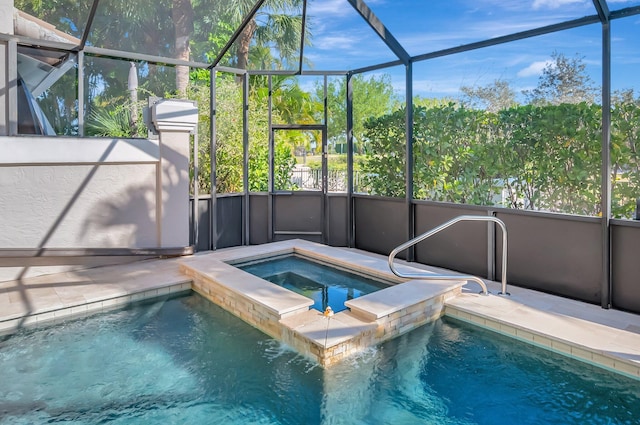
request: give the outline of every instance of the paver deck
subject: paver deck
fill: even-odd
[[[510,297],[494,295],[499,291],[499,283],[487,281],[492,296],[477,295],[477,284],[470,283],[459,297],[446,301],[445,315],[485,327],[530,343],[640,379],[640,315],[613,310],[606,310],[597,306],[509,285]],[[119,266],[110,266],[36,277],[15,281],[0,282],[0,334],[10,333],[21,327],[34,326],[68,319],[110,309],[143,299],[191,289],[191,279],[180,271],[180,258],[142,261]],[[352,249],[330,248],[342,253],[346,260],[355,253],[381,259],[386,257]],[[411,263],[411,265],[437,272],[442,270]],[[218,251],[222,253],[245,248],[237,247]]]

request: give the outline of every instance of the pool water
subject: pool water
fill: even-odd
[[[323,312],[329,305],[335,313],[346,309],[344,302],[385,288],[389,285],[379,280],[373,279],[328,266],[293,255],[235,266],[249,273],[312,299],[315,303],[310,307]]]
[[[159,301],[48,328],[21,332],[0,343],[0,424],[151,424],[476,424],[637,424],[640,417],[640,383],[447,318],[420,328],[324,370],[196,294]]]

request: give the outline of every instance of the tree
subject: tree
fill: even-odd
[[[640,197],[640,97],[635,96],[633,90],[627,90],[622,92],[616,92],[612,97],[611,131],[612,199],[612,216],[630,218],[635,215],[636,199]]]
[[[552,60],[544,68],[538,82],[537,87],[530,91],[523,92],[529,103],[536,105],[543,105],[548,104],[557,105],[565,103],[573,104],[582,102],[595,103],[596,88],[592,80],[585,72],[586,66],[582,57],[567,58],[563,53],[553,52],[551,55]]]
[[[510,86],[509,81],[498,79],[493,82],[485,86],[462,86],[460,89],[463,94],[463,104],[469,108],[483,109],[489,112],[495,112],[515,106],[517,103],[515,100],[515,92]]]
[[[356,151],[362,153],[364,148],[361,143],[365,140],[365,129],[363,124],[367,119],[380,117],[392,112],[399,102],[393,90],[389,74],[373,75],[368,77],[359,74],[352,77],[353,91],[353,136],[357,146]],[[328,138],[346,140],[346,103],[347,95],[346,78],[333,80],[328,83],[327,91],[328,115]],[[324,94],[322,85],[318,84],[315,89],[314,99],[321,104]]]
[[[495,161],[508,195],[506,207],[550,211],[594,216],[600,213],[599,203],[600,191],[600,119],[601,111],[599,106],[580,103],[542,106],[527,105],[501,111],[498,115],[499,129],[496,142],[499,148]]]
[[[190,54],[189,39],[194,30],[194,11],[192,5],[191,0],[172,0],[171,14],[174,27],[175,40],[174,44],[175,56],[176,59],[187,61],[190,59]],[[176,66],[176,91],[179,97],[186,97],[189,80],[189,67],[185,66]]]
[[[302,32],[302,0],[272,0],[264,4],[247,23],[227,56],[221,63],[241,69],[248,69],[251,63],[255,67],[269,66],[279,70],[288,63],[299,59],[299,51]],[[208,43],[201,42],[191,45],[194,49],[194,55],[197,59],[209,62],[216,58],[233,33],[243,21],[255,4],[255,0],[233,0],[224,2],[216,2],[209,9],[205,10],[201,7],[193,7],[196,11],[215,18],[206,28],[200,23],[196,31],[209,31]],[[310,43],[311,35],[308,31],[308,19],[305,37],[306,42]],[[278,52],[279,58],[272,57],[274,50]]]
[[[496,194],[495,181],[497,172],[495,162],[497,154],[494,136],[497,122],[495,114],[479,110],[469,109],[453,103],[428,108],[416,107],[414,113],[414,198],[482,205],[492,205]]]
[[[367,172],[363,182],[369,194],[393,197],[405,197],[405,136],[404,125],[405,109],[398,109],[392,113],[367,119],[363,126],[364,130],[363,136],[368,142],[368,146],[364,168]]]
[[[231,193],[244,191],[243,185],[242,94],[239,90],[233,76],[219,75],[216,84],[216,179],[217,193]],[[269,162],[268,157],[269,136],[268,121],[268,111],[260,97],[264,94],[257,91],[250,93],[249,112],[249,191],[267,191]],[[210,136],[208,132],[211,116],[208,99],[209,91],[207,84],[195,84],[190,87],[190,97],[198,101],[200,133],[199,138],[199,160],[200,168],[198,185],[202,193],[210,193],[210,154],[209,150]],[[289,181],[291,172],[296,162],[290,146],[281,146],[275,150],[275,183],[283,185]],[[277,120],[277,110],[274,114]]]

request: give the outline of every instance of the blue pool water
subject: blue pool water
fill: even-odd
[[[640,417],[640,383],[446,318],[418,329],[328,369],[324,370],[197,295],[191,295],[159,301],[44,329],[21,332],[0,343],[0,424],[217,424],[637,424]]]
[[[335,313],[346,309],[344,302],[385,288],[389,285],[381,281],[354,274],[349,272],[314,262],[295,255],[290,255],[244,265],[236,265],[238,268],[312,299],[314,303],[312,307],[323,312],[329,305]]]

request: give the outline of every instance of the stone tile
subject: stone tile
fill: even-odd
[[[588,349],[581,347],[576,346],[572,346],[571,349],[571,356],[580,359],[588,360],[592,360],[593,356],[592,355],[592,351]]]
[[[554,351],[565,354],[570,355],[571,353],[571,345],[565,342],[560,341],[556,340],[552,340],[551,342],[551,346]]]
[[[636,365],[630,364],[627,362],[615,360],[614,363],[614,369],[626,375],[637,379],[640,378],[640,368]]]
[[[401,309],[408,308],[416,304],[432,298],[436,298],[445,293],[454,289],[455,287],[462,286],[463,282],[411,280],[404,283],[380,290],[370,294],[345,302],[346,306],[367,318],[371,317],[375,319],[390,315]]]
[[[500,323],[501,333],[510,334],[509,329],[514,328],[517,338],[545,347],[550,341],[550,348],[554,351],[607,368],[612,369],[612,359],[620,359],[640,362],[640,334],[629,332],[629,328],[640,322],[640,317],[610,310],[595,311],[590,305],[587,309],[580,303],[568,299],[565,306],[564,299],[546,294],[538,294],[533,291],[524,292],[521,288],[517,288],[517,297],[500,297],[492,296],[483,298],[477,297],[472,299],[465,294],[446,302],[445,313],[456,311],[452,316],[470,322],[475,317],[490,318]],[[615,328],[608,325],[612,323],[617,323]]]
[[[615,369],[615,363],[614,359],[608,356],[602,354],[596,353],[592,353],[592,360],[594,364],[599,365],[606,367],[610,369]]]
[[[61,301],[65,306],[69,305],[73,305],[88,302],[84,296],[84,292],[90,292],[89,284],[80,287],[74,286],[62,286],[54,288],[55,292]]]
[[[400,293],[406,291],[407,300],[400,297],[388,314],[413,306],[417,310],[399,318],[395,329],[408,329],[412,320],[422,320],[419,310],[424,307],[414,300],[438,285],[429,283],[429,290],[417,284],[407,285],[389,272],[386,257],[349,248],[336,248],[299,240],[291,240],[270,244],[232,248],[194,255],[187,258],[140,261],[119,266],[109,266],[0,283],[0,334],[14,331],[15,326],[70,317],[122,306],[138,299],[192,289],[191,276],[225,277],[227,287],[205,284],[197,291],[240,309],[245,309],[245,316],[262,323],[268,333],[283,334],[268,327],[277,321],[276,311],[287,316],[280,321],[293,329],[301,329],[299,345],[305,353],[319,353],[318,346],[323,346],[326,333],[328,347],[333,349],[334,361],[361,349],[358,344],[368,344],[392,332],[391,321],[383,328],[383,318],[376,320],[384,308],[372,309],[367,321],[353,311],[341,312],[329,319],[308,308],[309,300],[306,309],[296,310],[295,303],[270,288],[258,285],[257,280],[238,274],[238,270],[224,262],[294,252],[315,257],[340,266],[355,263],[355,269],[365,274],[379,276],[396,284],[393,288]],[[521,288],[508,286],[511,296],[481,296],[477,294],[477,284],[467,284],[459,296],[445,301],[445,314],[514,336],[568,355],[590,357],[592,362],[630,376],[639,376],[640,352],[640,316],[611,310]],[[420,270],[436,274],[443,273],[441,269],[397,260],[398,267],[408,271]],[[266,300],[267,310],[252,309],[247,298],[233,299],[233,290],[248,293],[251,299]],[[488,288],[495,294],[500,288],[500,283],[487,281]],[[391,307],[392,300],[386,299],[379,306]],[[434,298],[434,306],[442,301]],[[195,268],[186,274],[188,266]],[[416,285],[415,291],[410,291],[411,285]],[[353,345],[346,342],[353,337]]]
[[[35,316],[37,323],[50,323],[50,322],[55,320],[55,312],[51,311],[53,312],[48,312],[39,314]]]
[[[2,321],[0,321],[0,335],[4,335],[13,333],[18,330],[20,325],[21,325],[23,321],[22,317],[18,319],[14,319]]]
[[[529,341],[533,342],[533,333],[530,332],[526,330],[516,328],[516,336],[517,338],[525,341]]]
[[[509,325],[502,323],[499,325],[500,331],[500,332],[506,335],[514,336],[515,338],[516,334],[516,328],[510,325]]]
[[[357,337],[360,334],[367,331],[373,331],[377,326],[377,324],[362,322],[358,325],[354,325],[353,321],[343,322],[338,318],[334,320],[337,315],[331,318],[327,318],[321,315],[317,319],[297,328],[296,331],[306,338],[314,342],[323,347],[330,347]]]
[[[548,348],[552,348],[552,342],[550,338],[536,334],[534,334],[533,337],[533,341],[536,345]]]
[[[279,315],[306,308],[313,305],[313,301],[308,298],[238,269],[218,261],[210,261],[204,264],[199,263],[203,261],[204,255],[196,261],[183,262],[183,267],[192,270],[202,277],[235,293],[269,308]]]
[[[322,313],[316,310],[307,310],[307,311],[292,315],[282,319],[280,321],[283,325],[293,330],[295,330],[310,323],[320,320],[325,319]]]

